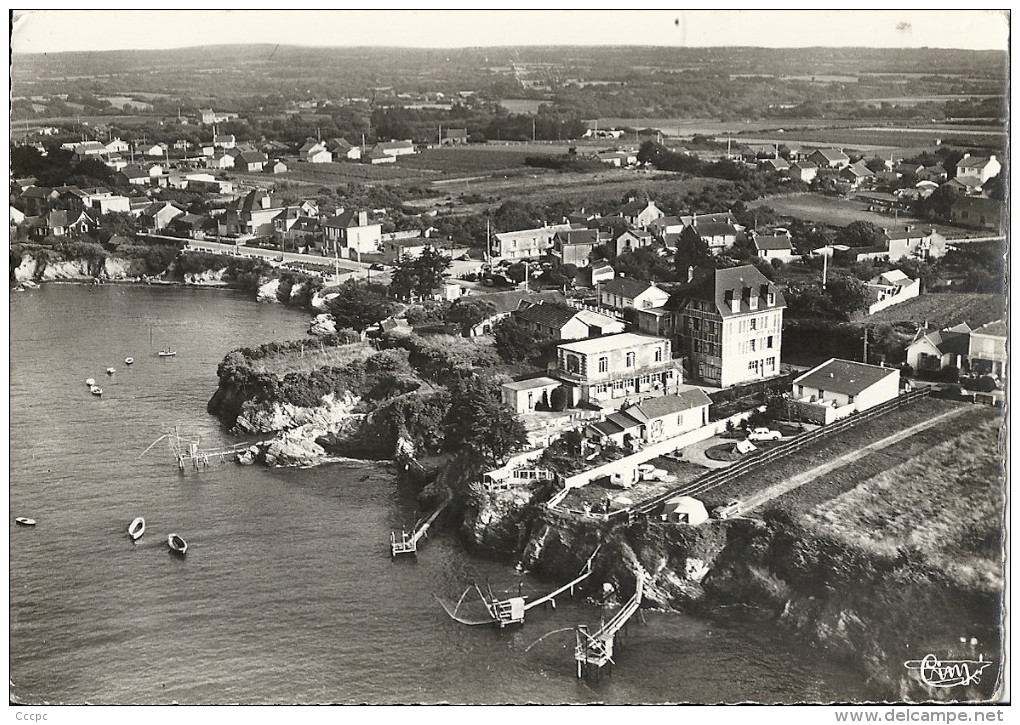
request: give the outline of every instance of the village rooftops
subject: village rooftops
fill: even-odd
[[[502,387],[516,391],[523,391],[547,387],[554,385],[559,385],[560,381],[547,377],[540,377],[514,382],[504,383]]]
[[[793,384],[833,393],[855,396],[890,375],[898,373],[897,369],[870,365],[858,362],[835,359],[830,359],[815,369],[795,379]]]
[[[561,344],[557,347],[565,351],[585,355],[591,355],[631,347],[635,347],[664,341],[663,338],[633,333],[620,333],[601,337]]]
[[[538,292],[513,290],[504,292],[480,295],[471,295],[465,299],[484,301],[491,303],[495,309],[494,314],[503,314],[511,312],[520,308],[522,303],[533,304],[565,303],[566,299],[561,292],[553,290]]]
[[[779,235],[754,235],[753,241],[757,249],[761,250],[770,251],[787,250],[792,249],[791,238],[784,234]]]
[[[703,221],[698,218],[691,226],[700,236],[705,237],[735,236],[738,231],[733,224],[726,222]]]

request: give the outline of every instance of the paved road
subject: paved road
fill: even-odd
[[[816,467],[780,483],[769,487],[746,498],[741,508],[743,514],[769,501],[796,489],[834,470],[865,457],[873,452],[890,446],[923,430],[930,428],[946,419],[959,415],[970,409],[966,405],[957,409],[949,411],[933,418],[919,423],[855,451],[843,455],[829,462]]]
[[[222,254],[250,257],[260,257],[273,261],[279,260],[281,256],[284,264],[290,265],[311,264],[317,266],[333,268],[338,265],[341,270],[351,272],[368,271],[369,263],[361,263],[351,260],[342,259],[336,260],[332,258],[316,255],[302,254],[241,245],[227,244],[206,240],[188,240],[188,248],[197,251],[204,251]]]

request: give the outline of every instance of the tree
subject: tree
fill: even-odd
[[[577,272],[577,267],[572,264],[566,264],[564,265],[559,265],[547,271],[542,275],[541,282],[545,285],[556,288],[573,287]]]
[[[614,262],[614,267],[617,273],[621,273],[628,277],[632,277],[643,280],[666,281],[672,281],[676,279],[676,275],[667,258],[662,257],[653,249],[649,247],[642,247],[619,255]]]
[[[886,171],[886,160],[881,158],[875,157],[867,161],[865,165],[871,171],[875,173]]]
[[[449,309],[446,316],[446,322],[460,325],[464,327],[470,327],[490,317],[496,313],[496,307],[491,301],[473,296],[467,296],[457,300]]]
[[[870,294],[864,283],[852,276],[833,276],[826,285],[826,295],[833,310],[848,320],[854,313],[867,308],[870,300]]]
[[[492,463],[501,464],[512,453],[523,448],[527,441],[527,431],[514,412],[502,403],[499,397],[499,387],[494,380],[474,376],[465,379],[455,386],[452,392],[452,402],[445,422],[446,440],[466,446],[484,459]]]
[[[443,283],[448,276],[447,269],[453,264],[449,257],[433,247],[426,247],[418,257],[402,257],[395,263],[389,289],[392,294],[405,299],[416,297],[424,298]]]
[[[681,279],[687,279],[688,267],[715,267],[716,260],[709,250],[707,243],[698,234],[686,233],[681,235],[677,243],[677,248],[674,258],[674,265],[677,276]]]
[[[101,216],[100,221],[101,235],[104,240],[108,240],[111,236],[121,236],[129,238],[133,238],[139,227],[139,223],[137,219],[129,213],[123,212],[111,212]]]
[[[879,245],[884,237],[883,232],[870,222],[864,221],[854,221],[838,231],[836,235],[836,242],[851,247],[866,247]]]
[[[337,291],[337,296],[327,303],[327,309],[336,321],[338,328],[348,327],[360,331],[389,317],[396,309],[395,303],[380,293],[378,286],[360,284],[350,280],[341,285]]]
[[[523,326],[510,316],[494,324],[493,331],[496,351],[502,359],[508,362],[518,362],[532,357],[538,352],[538,344],[543,338],[531,330]]]

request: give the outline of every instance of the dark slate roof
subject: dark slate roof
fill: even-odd
[[[849,160],[849,157],[843,152],[836,149],[817,149],[814,153],[819,153],[828,161],[836,161]]]
[[[598,230],[594,229],[571,229],[557,232],[555,236],[558,237],[563,244],[598,244]]]
[[[698,269],[692,281],[675,291],[666,305],[667,309],[679,309],[686,305],[688,300],[698,300],[715,304],[716,312],[724,317],[752,312],[748,303],[749,295],[754,295],[759,298],[757,311],[781,308],[785,307],[785,298],[777,286],[771,282],[753,265],[745,265],[736,267],[712,270]],[[739,312],[733,312],[731,305],[726,303],[726,291],[733,291],[733,296],[740,299]],[[765,295],[770,292],[775,295],[775,304],[769,308]]]
[[[238,154],[235,160],[239,160],[245,163],[266,163],[268,160],[264,154],[258,151],[243,151]]]
[[[831,359],[794,380],[794,384],[830,392],[855,396],[890,375],[897,374],[897,369],[869,365],[859,362],[836,359]]]
[[[639,213],[648,207],[651,202],[647,200],[634,200],[624,205],[620,208],[618,213],[622,216],[632,216]]]
[[[461,299],[478,300],[484,300],[490,302],[495,308],[495,314],[503,314],[511,312],[520,308],[522,303],[535,304],[566,303],[566,298],[561,292],[553,290],[539,292],[512,290],[513,291],[499,292],[490,294],[478,295],[473,294]],[[459,300],[453,304],[458,304]]]
[[[1005,338],[1007,334],[1007,329],[1004,320],[999,320],[990,322],[974,330],[972,334],[977,334],[1001,337]]]
[[[514,317],[536,324],[553,328],[560,328],[576,316],[580,310],[564,304],[550,303],[552,304],[536,304],[517,310],[512,313]]]
[[[691,226],[701,237],[735,236],[737,232],[736,228],[731,224],[727,222],[714,222],[710,221],[706,222],[699,220],[697,224]]]
[[[627,408],[624,412],[639,420],[646,421],[681,412],[698,407],[711,404],[711,400],[700,388],[692,388],[673,395],[668,395],[650,398]]]
[[[601,289],[606,292],[623,297],[631,299],[635,298],[653,286],[650,282],[629,277],[619,277],[619,276],[602,284]]]
[[[792,249],[791,239],[785,235],[754,235],[753,240],[756,248],[760,250],[785,250]]]

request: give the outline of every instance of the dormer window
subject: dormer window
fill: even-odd
[[[766,297],[767,305],[771,307],[775,306],[776,300],[774,292],[768,292]]]

